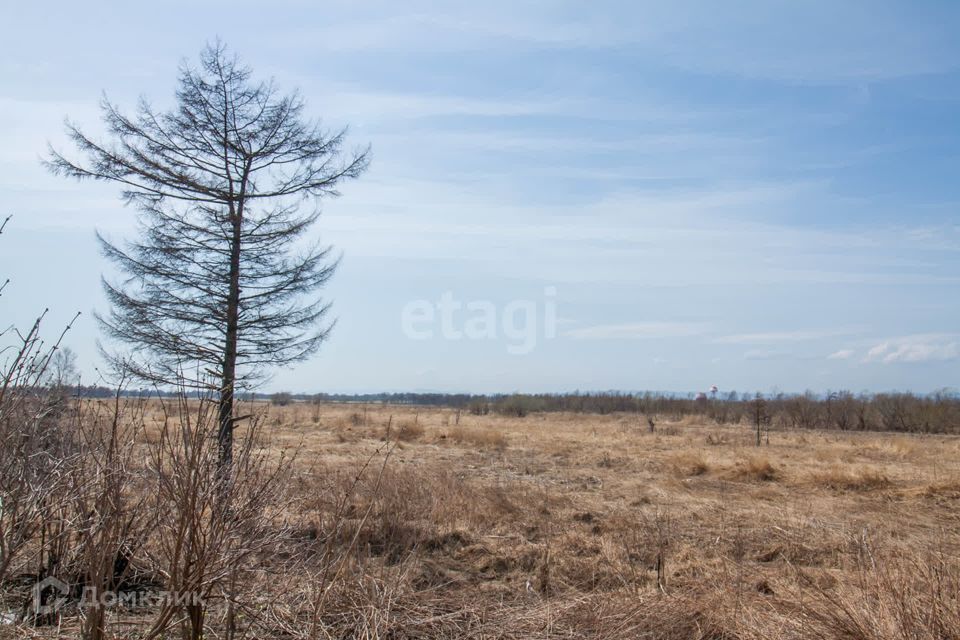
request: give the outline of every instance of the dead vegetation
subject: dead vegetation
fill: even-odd
[[[730,478],[743,481],[762,482],[771,482],[780,479],[782,474],[771,462],[766,456],[750,455],[743,460],[738,462],[734,468],[728,473]]]
[[[254,406],[262,425],[276,425],[246,439],[253,478],[275,478],[261,494],[249,483],[237,488],[240,514],[200,525],[183,505],[212,496],[202,474],[181,478],[161,471],[162,464],[198,468],[183,457],[203,450],[184,440],[171,413],[153,403],[144,407],[131,434],[123,495],[141,498],[115,503],[124,513],[135,516],[141,543],[128,554],[143,589],[155,590],[191,579],[185,557],[175,555],[178,531],[195,529],[206,577],[199,582],[205,596],[203,609],[103,609],[105,637],[143,636],[165,619],[168,629],[200,627],[206,637],[261,638],[565,638],[947,638],[960,626],[955,510],[960,482],[960,441],[948,436],[900,436],[773,430],[769,444],[758,449],[748,428],[659,420],[653,433],[644,422],[622,416],[465,414],[454,419],[448,410],[381,406],[318,405]],[[0,634],[26,637],[76,637],[85,619],[73,604],[45,624],[3,625]],[[28,599],[23,586],[8,579],[3,600],[10,611]],[[170,478],[161,493],[149,489],[148,477]]]
[[[682,477],[699,476],[707,473],[711,469],[704,455],[699,451],[684,451],[679,453],[672,455],[669,460],[670,465],[675,475]]]
[[[449,436],[455,443],[476,446],[482,448],[489,448],[501,450],[506,448],[507,444],[507,438],[502,432],[495,429],[488,429],[463,426],[465,427],[455,427],[449,431]]]
[[[812,475],[812,481],[821,486],[838,491],[869,491],[889,488],[892,484],[891,480],[879,470],[868,467],[852,467],[836,465],[827,470]]]

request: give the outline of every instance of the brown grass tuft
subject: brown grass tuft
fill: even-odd
[[[922,495],[927,498],[936,498],[940,497],[954,499],[960,499],[960,479],[949,480],[931,483],[926,486],[922,491]]]
[[[710,466],[703,454],[699,451],[683,451],[672,456],[669,460],[670,465],[675,475],[682,477],[690,477],[703,475],[710,471]]]
[[[858,578],[845,587],[828,591],[817,589],[803,606],[802,611],[810,637],[855,640],[872,640],[956,638],[960,623],[960,601],[955,595],[960,592],[960,569],[954,560],[938,554],[929,557],[887,558],[882,563],[869,563],[860,568]]]
[[[838,465],[835,465],[827,470],[812,475],[811,479],[816,485],[839,491],[868,491],[884,489],[890,487],[892,483],[889,478],[878,470],[868,467],[851,468]]]
[[[781,478],[782,472],[773,465],[767,457],[756,455],[758,456],[751,456],[746,459],[739,462],[728,474],[729,478],[737,480],[755,482],[768,482],[775,481]]]
[[[395,438],[400,441],[408,442],[416,440],[420,438],[424,435],[425,431],[424,427],[417,421],[405,421],[399,423],[391,435]]]
[[[491,448],[501,450],[505,449],[507,445],[507,437],[501,432],[491,428],[467,427],[459,427],[454,429],[450,433],[450,438],[459,444],[465,444],[476,445],[485,448]]]

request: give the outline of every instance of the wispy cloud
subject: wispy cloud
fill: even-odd
[[[858,332],[856,328],[839,328],[835,329],[815,329],[737,334],[717,337],[712,341],[719,344],[773,344],[787,342],[799,342],[851,335]]]
[[[598,340],[609,339],[644,339],[689,337],[702,335],[708,331],[709,327],[702,323],[676,322],[638,322],[636,323],[597,325],[570,330],[563,333],[564,336],[576,339]]]
[[[960,334],[918,334],[890,339],[877,344],[869,349],[865,358],[864,362],[877,362],[885,364],[904,363],[922,363],[954,360],[960,358]]]
[[[828,355],[826,359],[833,360],[847,360],[851,358],[855,355],[854,351],[850,349],[842,349]]]
[[[443,9],[405,4],[406,14],[394,14],[384,6],[366,15],[353,15],[330,26],[299,28],[283,35],[284,45],[340,53],[363,51],[471,52],[487,49],[494,43],[501,49],[527,51],[547,48],[586,51],[632,48],[674,68],[703,73],[726,74],[792,82],[833,83],[874,80],[945,71],[956,67],[958,62],[949,27],[955,9],[947,4],[922,16],[894,3],[848,3],[841,6],[823,0],[803,3],[748,2],[741,5],[743,10],[709,9],[698,3],[634,2],[609,6],[604,11],[585,14],[552,4],[548,12],[536,3],[521,5],[497,1],[455,5]]]

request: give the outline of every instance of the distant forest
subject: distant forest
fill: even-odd
[[[754,424],[758,419],[768,428],[831,429],[847,431],[887,431],[929,433],[960,433],[960,393],[947,389],[929,394],[898,393],[855,394],[847,391],[797,394],[778,393],[765,395],[730,392],[713,396],[659,392],[630,393],[624,392],[576,392],[556,394],[491,394],[397,393],[341,394],[246,393],[241,399],[248,401],[263,401],[282,406],[299,403],[387,404],[447,407],[474,415],[496,414],[522,418],[532,413],[563,412],[602,414],[624,413],[637,415],[655,422],[682,420],[687,417],[699,417],[718,424]],[[81,386],[74,389],[77,396],[89,398],[104,398],[116,395],[116,390],[103,386]],[[143,390],[123,392],[124,396],[148,395],[175,396],[176,392]]]
[[[637,393],[610,392],[588,393],[488,395],[423,393],[339,394],[294,395],[285,392],[269,395],[270,402],[281,405],[298,402],[382,403],[449,407],[476,415],[497,414],[522,417],[539,412],[567,412],[605,414],[618,413],[637,414],[647,421],[679,421],[689,416],[696,416],[718,424],[754,424],[759,421],[768,428],[833,429],[841,430],[918,432],[927,433],[960,433],[960,394],[950,389],[923,395],[905,393],[855,394],[847,391],[797,394],[742,394],[731,392],[710,397],[703,394]]]

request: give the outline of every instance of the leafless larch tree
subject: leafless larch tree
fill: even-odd
[[[324,196],[335,196],[341,182],[359,176],[368,166],[369,150],[344,150],[346,129],[331,133],[303,116],[304,103],[298,94],[280,95],[272,82],[253,82],[250,71],[217,44],[202,51],[199,68],[182,64],[174,109],[160,113],[142,99],[134,117],[126,116],[104,97],[102,108],[108,141],[95,141],[69,121],[66,129],[82,158],[74,160],[51,148],[46,164],[56,174],[83,179],[104,180],[122,185],[122,199],[138,211],[139,232],[135,240],[118,244],[98,235],[103,252],[127,277],[119,281],[103,280],[111,311],[98,317],[107,337],[131,347],[134,358],[113,354],[144,379],[168,384],[187,376],[199,385],[210,384],[219,395],[219,444],[221,465],[231,465],[235,391],[258,376],[270,367],[299,361],[314,353],[330,332],[329,304],[317,295],[337,267],[330,248],[311,242],[305,237],[320,214],[319,203]]]

